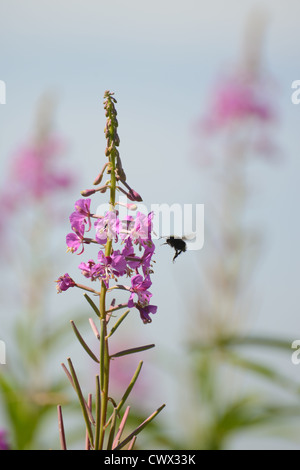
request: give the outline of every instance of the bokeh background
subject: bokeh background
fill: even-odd
[[[291,83],[299,78],[299,5],[298,1],[234,1],[153,1],[148,4],[136,1],[73,1],[0,0],[1,61],[0,78],[6,82],[6,105],[0,105],[1,137],[0,141],[2,198],[1,223],[1,296],[0,339],[6,342],[7,365],[0,365],[1,377],[13,376],[12,384],[27,387],[16,355],[25,347],[28,367],[34,364],[31,388],[43,380],[34,371],[42,352],[38,339],[49,329],[69,327],[69,320],[84,314],[88,307],[80,292],[69,291],[57,296],[54,281],[65,272],[76,275],[78,259],[66,253],[65,236],[69,231],[68,217],[81,190],[90,186],[103,165],[105,144],[102,98],[106,88],[115,92],[119,120],[120,152],[129,183],[142,194],[145,206],[154,203],[205,203],[205,245],[200,252],[189,251],[172,263],[173,252],[158,241],[153,289],[154,302],[159,308],[151,324],[144,326],[137,317],[130,320],[130,341],[156,343],[156,349],[145,354],[144,385],[135,395],[142,416],[163,403],[168,404],[157,420],[157,428],[150,430],[144,445],[159,447],[255,449],[299,449],[300,398],[298,382],[300,367],[291,362],[291,342],[300,338],[299,301],[299,140],[300,108],[291,101]],[[225,147],[218,134],[203,131],[200,120],[210,112],[211,101],[228,75],[245,64],[253,52],[263,78],[262,101],[267,97],[273,118],[268,123],[268,151],[249,159],[242,171],[238,153],[214,173],[215,162],[226,158],[228,139],[235,136],[235,126],[228,134]],[[71,181],[55,188],[44,197],[23,198],[23,169],[12,169],[16,151],[36,136],[44,115],[38,114],[42,99],[54,99],[50,127],[66,145],[56,161]],[[216,314],[223,307],[211,307],[208,297],[223,303],[224,285],[213,276],[227,276],[224,266],[238,245],[219,251],[215,240],[223,234],[217,215],[223,210],[225,189],[232,188],[230,177],[241,183],[241,171],[247,187],[247,197],[239,213],[227,206],[226,221],[242,240],[250,233],[257,234],[255,256],[243,245],[237,264],[255,260],[243,282],[247,291],[237,292],[240,308],[232,316],[226,312],[226,322]],[[247,364],[235,361],[234,371],[220,370],[199,346],[209,341],[211,355],[218,348],[213,340],[237,329],[239,337],[257,338],[244,344],[249,360]],[[48,387],[64,379],[60,364],[72,353],[85,373],[85,358],[74,337],[66,334],[40,364]],[[59,448],[55,404],[58,398],[52,389],[52,398],[40,394],[35,403],[50,405],[47,425],[41,424],[31,442],[17,444],[37,448]],[[17,446],[11,423],[22,395],[11,396],[8,385],[2,382],[1,425],[11,446]],[[263,405],[242,400],[249,391],[263,397]],[[29,434],[26,411],[14,423]],[[212,369],[219,376],[207,385]],[[226,361],[226,352],[222,350],[217,362]],[[28,326],[24,318],[35,309]],[[261,345],[260,337],[267,338],[268,347]],[[70,413],[67,429],[76,418]],[[259,130],[269,120],[258,120]],[[46,325],[34,326],[41,318]],[[11,202],[16,195],[19,206]],[[212,409],[210,417],[202,415]],[[32,231],[39,234],[34,241]],[[266,403],[275,408],[266,410]],[[243,138],[247,140],[247,126]]]

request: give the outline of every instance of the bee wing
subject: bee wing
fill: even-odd
[[[181,238],[184,240],[193,240],[196,236],[196,232],[193,232],[193,233],[185,235]]]

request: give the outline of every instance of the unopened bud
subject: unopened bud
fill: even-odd
[[[142,199],[140,195],[134,190],[130,187],[126,181],[122,181],[122,183],[126,186],[129,191],[127,195],[128,198],[133,201],[142,202]]]
[[[115,132],[113,139],[114,141],[115,146],[119,146],[120,142],[120,139],[117,133]]]
[[[104,172],[108,164],[107,162],[103,167],[101,171],[97,177],[94,181],[93,184],[96,185],[100,184],[100,183],[102,180]]]
[[[97,190],[101,192],[101,193],[105,193],[107,191],[108,187],[107,185],[106,185],[102,187]]]
[[[81,191],[81,195],[84,197],[87,197],[95,193],[96,191],[96,189],[88,189]]]
[[[135,211],[137,210],[137,206],[136,204],[132,204],[128,203],[130,204],[127,203],[117,202],[115,203],[121,206],[125,207],[129,210]]]
[[[136,191],[132,190],[129,192],[132,194],[134,198],[133,200],[138,202],[142,202],[143,201],[142,198]]]

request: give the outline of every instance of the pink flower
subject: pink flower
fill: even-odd
[[[82,249],[80,253],[81,255],[84,250],[84,233],[85,229],[84,224],[77,220],[75,220],[72,225],[72,229],[74,233],[69,233],[66,237],[66,243],[68,247],[67,251],[76,252],[81,245]]]
[[[122,238],[126,239],[130,238],[133,242],[144,244],[142,243],[151,240],[152,225],[153,211],[147,215],[143,214],[144,213],[137,212],[135,220],[132,216],[128,216],[123,222],[123,228],[122,232],[123,236]]]
[[[0,430],[0,450],[10,450],[9,447],[6,436],[7,434],[5,430]]]
[[[122,250],[122,254],[125,258],[130,269],[135,269],[138,274],[138,268],[141,267],[145,276],[146,276],[150,273],[151,259],[154,253],[155,246],[153,242],[148,243],[144,248],[144,252],[142,256],[136,256],[133,245],[132,244],[131,239],[127,239],[126,244]]]
[[[143,307],[142,308],[139,304],[135,304],[136,308],[139,310],[140,314],[140,316],[144,324],[153,322],[149,315],[151,312],[151,314],[155,314],[157,311],[157,306],[151,305],[147,305]]]
[[[242,74],[228,77],[215,87],[211,105],[208,115],[204,118],[203,122],[204,128],[208,131],[214,131],[236,121],[241,121],[252,118],[262,122],[268,122],[273,120],[275,116],[273,107],[271,105],[267,84],[260,80],[253,77],[248,77]]]
[[[126,261],[119,251],[113,252],[111,256],[105,256],[103,252],[99,251],[98,255],[98,259],[99,263],[95,265],[93,269],[94,277],[99,277],[105,284],[108,289],[109,285],[109,279],[115,278],[115,276],[122,276],[126,271]]]
[[[75,221],[77,221],[81,223],[88,223],[88,231],[91,229],[90,210],[91,199],[81,199],[75,202],[75,212],[72,213],[69,218],[72,225]]]
[[[95,265],[95,261],[92,260],[92,259],[87,262],[88,263],[81,262],[78,267],[81,271],[81,272],[86,278],[90,278],[93,282],[94,281],[96,280],[98,276],[94,276],[95,271],[94,269]]]
[[[119,226],[120,222],[117,216],[117,213],[113,211],[109,211],[105,213],[104,218],[101,218],[95,222],[96,234],[95,239],[96,237],[97,242],[103,245],[107,242],[107,239],[116,240],[119,232]]]
[[[143,276],[138,274],[132,277],[131,282],[131,289],[130,287],[131,294],[128,303],[128,307],[131,308],[137,304],[133,301],[135,294],[139,298],[137,303],[140,307],[144,307],[148,305],[152,294],[147,289],[152,285],[149,275],[144,280]]]
[[[71,185],[72,181],[70,174],[54,167],[54,159],[63,152],[64,146],[61,140],[56,137],[48,137],[45,141],[38,143],[27,144],[19,149],[13,158],[14,162],[11,171],[11,177],[23,198],[25,193],[36,198],[40,198],[59,189],[63,189],[67,188]]]
[[[6,220],[19,210],[24,210],[24,202],[27,201],[40,203],[44,198],[54,195],[59,190],[67,190],[73,183],[74,178],[71,176],[69,171],[58,167],[58,159],[65,147],[61,139],[54,136],[44,136],[42,141],[37,139],[21,146],[10,158],[11,163],[5,178],[5,182],[1,189],[0,196],[2,201],[0,223],[0,235],[4,238],[6,228],[1,220],[4,216]],[[57,216],[58,211],[56,210],[51,214]],[[50,206],[50,210],[54,206]]]
[[[56,289],[57,287],[57,292],[60,293],[63,291],[65,291],[71,287],[73,287],[76,285],[72,278],[70,277],[68,273],[67,273],[62,276],[59,277],[57,281],[55,281],[57,284]]]
[[[113,252],[111,256],[107,256],[100,250],[98,254],[98,263],[95,263],[93,260],[89,260],[87,264],[83,262],[78,266],[84,276],[94,281],[98,279],[102,280],[105,284],[108,289],[109,285],[109,279],[124,275],[126,271],[126,261],[123,255],[118,250]]]

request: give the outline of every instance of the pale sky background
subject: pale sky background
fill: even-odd
[[[80,190],[89,187],[103,164],[105,143],[103,129],[105,121],[102,104],[103,93],[107,89],[116,92],[121,156],[129,183],[143,195],[144,203],[206,203],[199,169],[195,169],[189,158],[194,145],[191,126],[204,110],[208,93],[223,69],[239,58],[246,19],[255,6],[263,7],[269,19],[263,48],[264,65],[278,84],[278,103],[280,107],[282,123],[278,137],[285,154],[284,161],[277,164],[257,163],[255,184],[259,192],[254,199],[251,214],[265,236],[265,244],[254,283],[258,304],[253,323],[253,330],[267,334],[284,335],[292,340],[300,338],[299,243],[300,226],[298,219],[300,148],[299,135],[300,107],[291,103],[291,83],[300,77],[299,52],[300,37],[299,22],[300,6],[298,0],[280,1],[260,1],[214,0],[207,2],[196,0],[143,2],[139,1],[49,0],[0,1],[0,79],[7,83],[7,104],[0,106],[1,136],[0,140],[1,170],[5,170],[10,155],[31,130],[36,102],[43,92],[54,89],[58,96],[57,129],[70,141],[69,162],[81,176],[78,192],[70,201],[78,199]],[[175,362],[183,332],[193,328],[185,311],[184,289],[194,269],[201,261],[201,253],[188,252],[173,265],[171,261],[173,254],[169,249],[158,245],[152,298],[160,308],[151,325],[138,327],[138,334],[147,341],[156,343],[158,359],[160,350],[171,349]],[[78,263],[66,255],[63,237],[58,257],[61,262],[65,256],[67,272]],[[72,295],[57,296],[53,293],[53,309],[61,309],[64,302],[71,301]],[[153,408],[168,400],[161,389],[149,407]],[[292,374],[300,373],[288,358],[284,368]],[[248,441],[236,441],[235,447],[250,445]],[[262,447],[266,444],[254,440],[254,445]],[[172,398],[168,413],[173,414]],[[66,234],[70,227],[66,219]],[[273,440],[268,446],[277,446]]]

